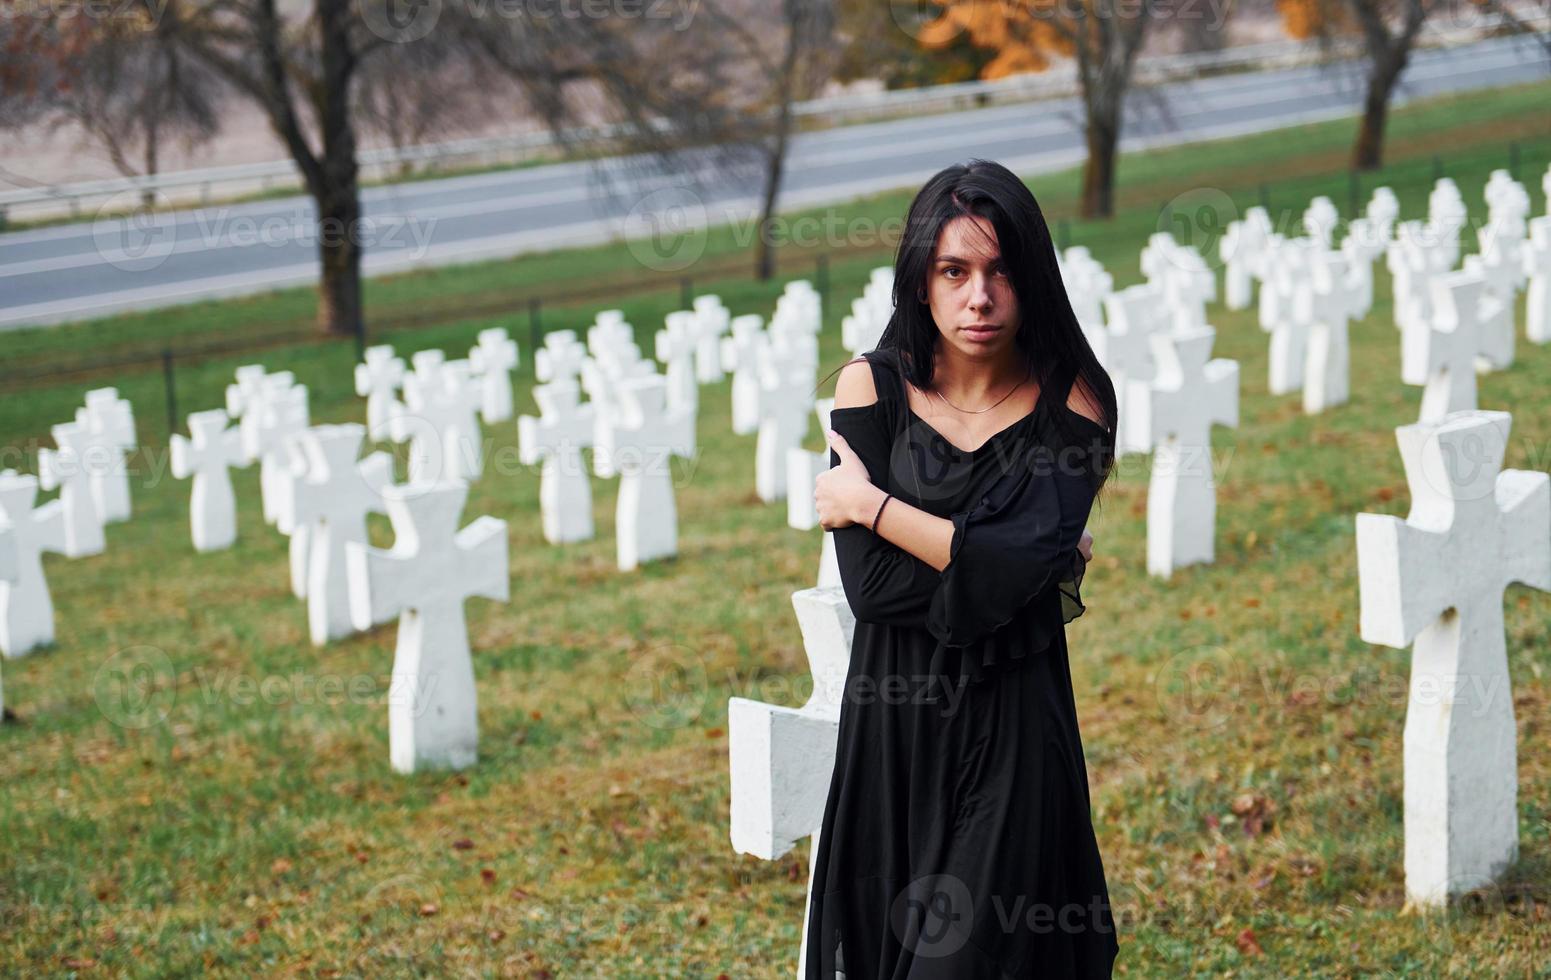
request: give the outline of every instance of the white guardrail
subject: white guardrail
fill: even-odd
[[[8,222],[82,216],[86,209],[128,211],[147,198],[160,205],[209,204],[218,197],[228,199],[301,186],[301,178],[292,161],[278,160],[130,177],[122,177],[0,192],[0,229]],[[969,105],[978,106],[1062,97],[1078,91],[1074,66],[1064,65],[1045,72],[919,88],[832,96],[796,104],[798,117],[834,124],[903,115],[947,111]],[[359,152],[360,174],[364,180],[401,178],[419,169],[430,171],[516,165],[554,147],[555,141],[547,131],[457,140],[415,146],[370,149]],[[1146,86],[1213,73],[1293,67],[1361,56],[1361,44],[1352,39],[1325,48],[1312,41],[1280,41],[1209,52],[1153,56],[1137,60],[1132,85]],[[1424,47],[1453,47],[1483,39],[1502,27],[1501,18],[1483,17],[1469,28],[1423,31]],[[580,144],[604,144],[624,130],[618,124],[573,129],[567,138]],[[1537,30],[1551,25],[1551,14],[1538,13],[1520,19],[1520,23]]]

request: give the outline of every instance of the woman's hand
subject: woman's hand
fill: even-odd
[[[1091,561],[1092,555],[1092,546],[1094,539],[1092,535],[1084,528],[1078,547],[1078,550],[1085,562]]]
[[[829,531],[870,520],[871,515],[861,515],[870,502],[874,509],[883,495],[872,483],[865,465],[840,434],[831,429],[827,434],[829,444],[839,457],[839,464],[821,473],[815,481],[814,499],[821,527]]]

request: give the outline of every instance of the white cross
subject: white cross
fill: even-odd
[[[354,378],[356,394],[367,398],[367,426],[372,440],[384,440],[398,389],[402,385],[405,374],[405,365],[402,359],[396,356],[392,347],[387,344],[365,348],[363,362],[355,366]]]
[[[85,407],[76,410],[76,421],[85,426],[105,449],[103,465],[93,469],[91,486],[104,524],[127,521],[131,516],[129,476],[124,454],[137,448],[136,430],[131,403],[119,396],[115,387],[88,390],[85,397]]]
[[[1324,196],[1317,196],[1311,200],[1303,215],[1303,225],[1306,232],[1324,249],[1332,248],[1334,231],[1339,221],[1339,213],[1331,200]]]
[[[695,417],[687,412],[668,413],[665,408],[665,379],[658,375],[625,380],[618,385],[619,415],[610,425],[608,470],[622,475],[616,511],[617,563],[621,572],[635,569],[640,563],[677,554],[678,526],[671,462],[672,455],[688,457],[695,453]],[[595,472],[600,455],[595,452]]]
[[[244,448],[248,458],[259,460],[262,513],[267,524],[278,524],[285,520],[285,509],[290,497],[290,483],[294,476],[293,461],[289,445],[291,438],[310,424],[309,390],[304,384],[268,389],[244,416],[242,427]],[[266,384],[275,376],[265,378]]]
[[[1481,303],[1477,367],[1479,371],[1487,372],[1511,367],[1515,358],[1516,336],[1514,321],[1514,294],[1511,286],[1504,285],[1505,271],[1503,265],[1487,262],[1480,254],[1465,257],[1463,269],[1486,280]]]
[[[3,617],[3,607],[9,603],[9,590],[17,581],[19,574],[19,547],[16,532],[0,518],[0,617]],[[0,677],[0,715],[4,714],[4,698],[3,677]]]
[[[732,372],[731,395],[732,429],[735,434],[748,435],[757,431],[759,425],[758,394],[759,383],[757,370],[759,353],[768,341],[763,331],[763,318],[757,314],[748,314],[732,318],[730,336],[721,339],[722,370]]]
[[[440,372],[441,389],[438,396],[443,402],[449,427],[445,438],[448,455],[446,473],[453,478],[472,482],[481,475],[483,468],[482,432],[479,411],[482,396],[479,384],[474,380],[469,360],[446,361]]]
[[[1268,259],[1267,278],[1261,291],[1258,312],[1261,329],[1270,334],[1268,387],[1271,394],[1286,394],[1303,388],[1312,311],[1310,300],[1313,243],[1307,238],[1281,239],[1272,245]]]
[[[190,505],[191,536],[196,551],[207,552],[229,548],[235,540],[237,527],[234,495],[229,471],[231,467],[245,467],[249,464],[242,450],[239,430],[229,427],[229,417],[223,409],[194,412],[188,418],[189,438],[175,433],[170,440],[172,474],[178,479],[192,478]]]
[[[91,473],[94,467],[106,465],[101,456],[106,446],[79,423],[72,422],[53,425],[51,431],[58,449],[40,449],[38,459],[40,485],[46,490],[58,489],[64,520],[64,555],[73,558],[101,554],[105,548],[103,525],[91,484]]]
[[[575,380],[580,373],[581,367],[587,356],[587,346],[579,341],[574,331],[560,330],[545,334],[544,345],[535,353],[535,371],[537,380],[541,382],[551,382],[559,380]]]
[[[598,312],[593,326],[588,328],[586,344],[589,353],[594,357],[600,357],[604,351],[625,344],[634,344],[634,330],[624,319],[622,311],[616,310],[606,310]]]
[[[1253,300],[1253,270],[1258,266],[1271,239],[1273,229],[1268,215],[1264,208],[1256,206],[1248,209],[1243,219],[1231,222],[1219,242],[1219,256],[1225,265],[1225,303],[1230,310],[1248,309]]]
[[[1129,381],[1150,381],[1156,371],[1149,337],[1154,333],[1168,328],[1161,289],[1153,285],[1143,284],[1124,288],[1104,297],[1107,320],[1106,329],[1096,338],[1095,353],[1112,378],[1117,395],[1117,456],[1149,449],[1128,419]]]
[[[35,507],[39,485],[37,477],[0,470],[0,523],[9,528],[15,559],[15,575],[0,577],[0,653],[9,658],[21,657],[54,641],[54,611],[41,559],[42,552],[64,554],[66,550],[64,505],[57,499]]]
[[[721,365],[720,345],[722,337],[730,327],[730,312],[723,306],[719,297],[714,295],[702,295],[694,298],[693,305],[695,318],[694,332],[698,342],[695,359],[697,380],[702,384],[720,383],[724,378]]]
[[[1443,274],[1432,281],[1433,296],[1430,323],[1408,325],[1403,335],[1402,352],[1402,380],[1409,385],[1425,385],[1418,421],[1435,421],[1452,412],[1475,409],[1477,405],[1476,353],[1478,348],[1479,314],[1485,282],[1478,276],[1464,271]]]
[[[1303,407],[1306,414],[1316,414],[1329,407],[1345,403],[1349,399],[1350,379],[1349,325],[1354,297],[1347,287],[1348,262],[1343,254],[1316,247],[1309,255],[1309,279],[1302,295],[1307,297],[1308,307],[1300,319],[1306,318],[1310,328],[1303,394]]]
[[[789,852],[803,837],[812,837],[812,853],[816,853],[838,745],[839,719],[856,623],[841,588],[800,590],[792,595],[813,680],[813,693],[802,707],[794,708],[734,697],[728,703],[728,739],[731,794],[730,819],[732,845],[736,851],[772,861]],[[810,876],[806,909],[811,907],[813,882]],[[806,951],[808,927],[805,914],[802,949]],[[803,975],[804,952],[800,957],[799,975]]]
[[[1347,288],[1353,295],[1351,310],[1354,318],[1359,319],[1366,317],[1371,310],[1373,298],[1373,262],[1384,252],[1387,242],[1386,235],[1372,218],[1359,218],[1349,222],[1347,235],[1342,240],[1341,251],[1350,264],[1347,279]]]
[[[508,530],[504,521],[484,515],[461,530],[457,529],[468,486],[457,481],[438,484],[412,484],[384,487],[382,494],[397,538],[391,550],[378,550],[356,541],[346,546],[354,626],[363,630],[398,616],[399,627],[389,699],[390,764],[396,772],[411,773],[424,768],[465,768],[477,760],[477,699],[464,607],[465,599],[477,596],[504,602],[509,600]]]
[[[509,337],[506,328],[494,327],[481,330],[478,336],[478,344],[470,351],[469,362],[481,385],[481,416],[486,424],[493,424],[511,419],[513,415],[513,398],[511,372],[520,365],[518,345]]]
[[[594,474],[602,478],[611,478],[619,474],[614,467],[613,439],[620,408],[619,387],[625,380],[657,376],[654,362],[625,354],[605,359],[589,358],[583,363],[580,376],[582,386],[589,398],[594,410],[593,458]]]
[[[696,335],[696,317],[692,311],[675,311],[667,314],[664,329],[654,334],[655,358],[664,364],[668,395],[669,409],[698,410],[698,384],[694,359],[699,345],[699,339]]]
[[[595,533],[592,511],[592,496],[581,448],[591,445],[594,430],[593,405],[580,403],[580,388],[575,380],[567,379],[533,387],[533,395],[542,415],[538,417],[523,415],[517,419],[520,461],[528,467],[542,460],[540,479],[541,520],[546,540],[553,544],[592,539]]]
[[[1363,513],[1356,516],[1361,639],[1401,649],[1413,643],[1410,694],[1404,730],[1404,816],[1406,893],[1410,904],[1428,907],[1493,882],[1516,860],[1518,851],[1516,732],[1502,609],[1504,589],[1512,581],[1551,591],[1551,480],[1545,473],[1500,469],[1512,423],[1509,413],[1469,411],[1395,429],[1413,502],[1408,518]]]
[[[307,460],[305,473],[293,483],[292,530],[308,527],[306,596],[310,639],[317,647],[353,632],[345,553],[347,544],[367,542],[366,514],[383,513],[382,490],[392,482],[393,465],[391,455],[379,451],[357,461],[366,433],[363,425],[349,424],[314,426],[302,432],[296,440]]]
[[[1395,222],[1399,216],[1400,208],[1398,200],[1392,189],[1386,186],[1381,186],[1374,189],[1365,211],[1365,217],[1374,223],[1377,240],[1383,242],[1389,239]]]
[[[1149,574],[1168,578],[1176,567],[1214,561],[1215,499],[1210,434],[1212,425],[1238,426],[1239,363],[1226,359],[1208,360],[1216,332],[1209,327],[1187,333],[1151,335],[1158,371],[1153,382],[1132,382],[1129,400],[1135,408],[1133,420],[1155,448],[1148,494],[1147,563]]]
[[[800,447],[808,427],[808,415],[813,406],[812,375],[794,351],[771,348],[765,354],[759,369],[759,407],[760,423],[756,445],[755,475],[756,491],[761,501],[771,503],[785,498],[787,493],[786,463],[789,451]]]
[[[817,477],[831,466],[826,435],[826,450],[814,454],[799,447],[789,451],[787,464],[788,490],[787,494],[788,526],[800,530],[810,530],[820,525],[814,495]],[[816,586],[820,588],[840,585],[837,557],[834,550],[833,533],[826,531],[824,535]],[[821,433],[828,433],[834,398],[816,400],[815,409]]]
[[[1526,336],[1532,343],[1543,344],[1551,341],[1551,215],[1533,218],[1528,225],[1529,237],[1522,254],[1525,275],[1528,281],[1528,290],[1526,300]]]

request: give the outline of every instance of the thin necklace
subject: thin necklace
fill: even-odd
[[[960,408],[949,401],[935,388],[931,390],[938,398],[950,407],[964,414],[984,414],[994,409],[1009,398],[1011,394],[1023,386],[1032,376],[1032,370],[1030,374],[1011,389],[994,404],[985,409],[977,410],[968,410]]]

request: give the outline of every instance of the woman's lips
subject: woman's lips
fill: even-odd
[[[981,341],[988,340],[993,337],[999,332],[999,328],[995,327],[975,328],[965,328],[963,332],[971,340]]]

